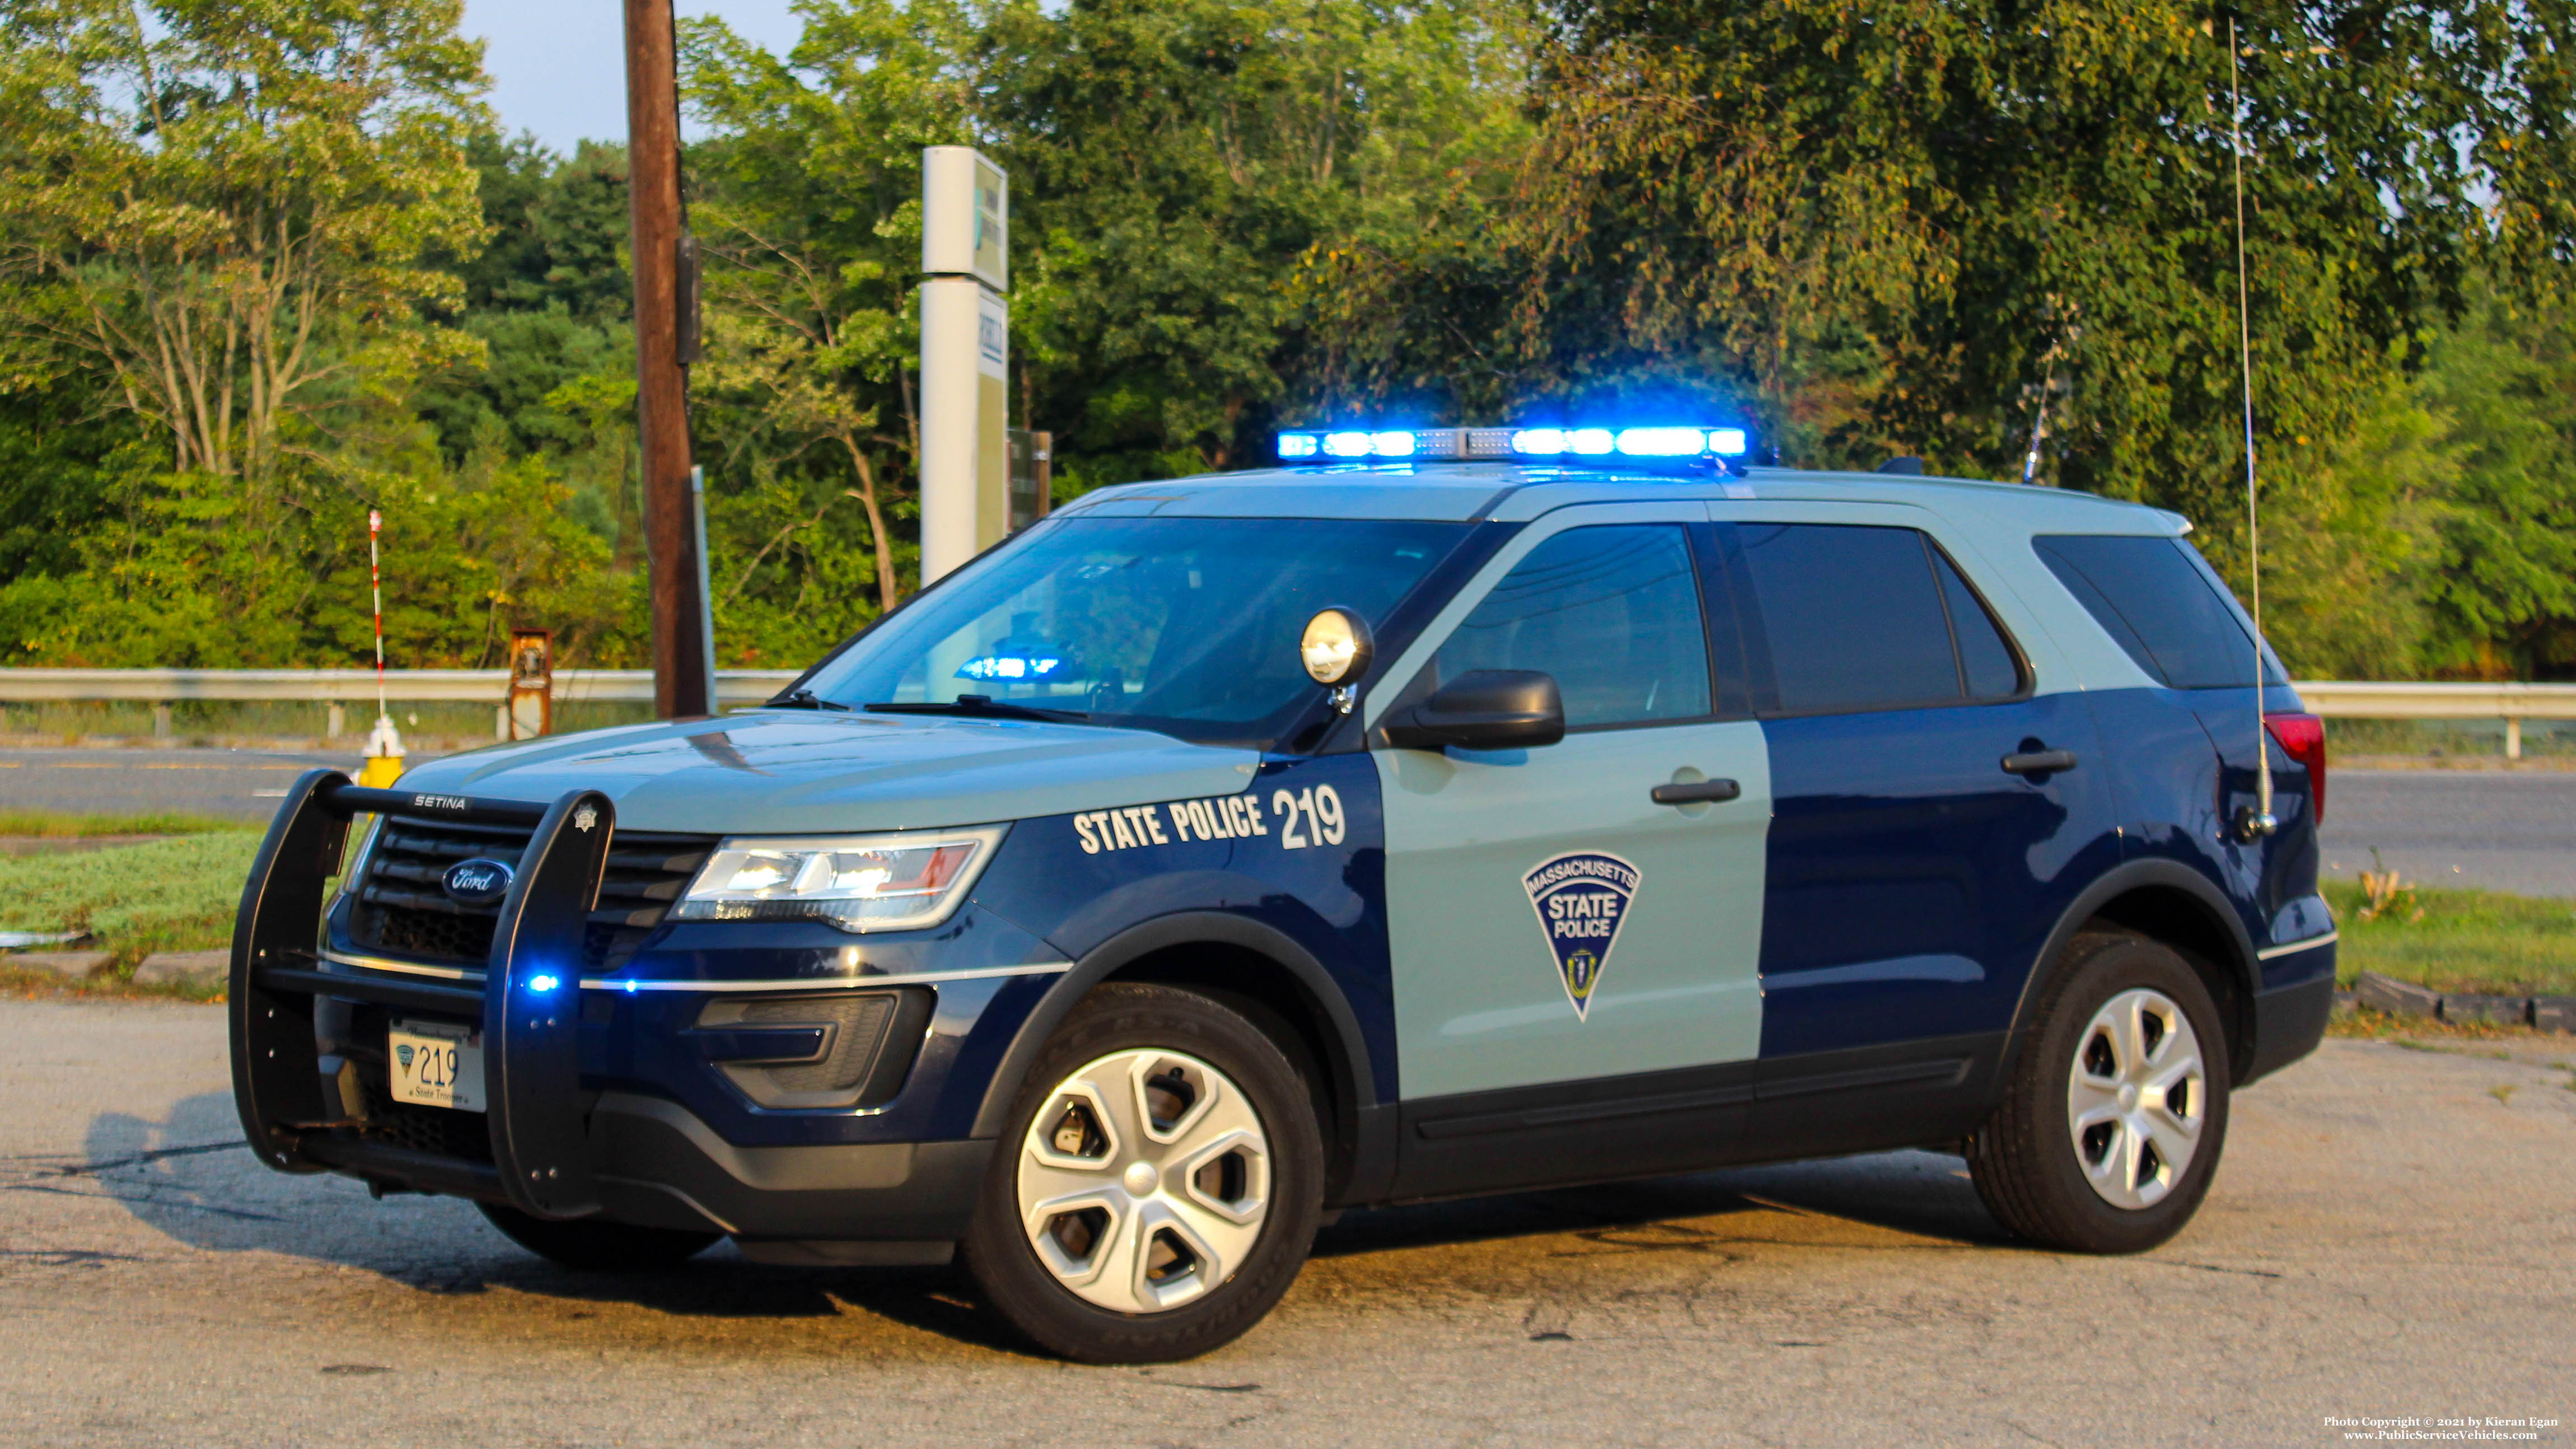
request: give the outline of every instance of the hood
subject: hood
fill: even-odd
[[[402,776],[397,788],[547,802],[572,789],[597,789],[615,801],[620,825],[632,829],[727,834],[857,832],[978,824],[1242,791],[1258,769],[1260,756],[1248,749],[1194,745],[1156,733],[1034,721],[779,710],[597,731],[475,751],[426,763]]]

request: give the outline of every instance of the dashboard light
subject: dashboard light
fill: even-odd
[[[541,973],[530,977],[526,981],[527,990],[534,994],[549,994],[556,990],[561,984],[560,978],[550,973]]]

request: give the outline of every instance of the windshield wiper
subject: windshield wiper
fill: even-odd
[[[996,700],[983,694],[964,694],[952,701],[889,701],[871,702],[862,706],[866,711],[884,713],[944,715],[1030,720],[1049,722],[1083,722],[1089,719],[1088,712],[1049,709]]]
[[[821,698],[809,688],[798,688],[767,701],[767,708],[798,708],[847,712],[851,707],[845,704]]]

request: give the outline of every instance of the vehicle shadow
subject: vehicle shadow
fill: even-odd
[[[469,1202],[403,1195],[371,1203],[362,1184],[332,1175],[277,1175],[259,1164],[244,1146],[229,1092],[181,1099],[163,1122],[115,1112],[94,1117],[85,1136],[83,1161],[52,1166],[34,1189],[112,1199],[143,1224],[177,1242],[216,1252],[266,1251],[367,1271],[426,1293],[469,1296],[499,1287],[569,1303],[626,1306],[681,1318],[772,1321],[830,1320],[855,1309],[965,1346],[1018,1354],[1029,1350],[980,1306],[970,1281],[956,1269],[798,1270],[750,1264],[725,1244],[673,1271],[649,1274],[582,1273],[541,1260],[500,1236]],[[1674,1246],[1687,1240],[1812,1242],[1894,1233],[1964,1246],[2003,1242],[1954,1157],[1903,1152],[1351,1212],[1318,1234],[1316,1257],[1331,1260],[1436,1246],[1498,1245],[1538,1236],[1570,1235],[1613,1246]],[[1827,1221],[1821,1231],[1780,1231],[1781,1213]]]
[[[1904,1151],[1350,1212],[1318,1235],[1316,1257],[1329,1257],[1560,1234],[1616,1243],[1624,1232],[1682,1221],[1743,1216],[1747,1236],[1782,1236],[1752,1227],[1753,1216],[1783,1212],[1968,1246],[2010,1244],[1978,1199],[1959,1158],[1935,1153]]]

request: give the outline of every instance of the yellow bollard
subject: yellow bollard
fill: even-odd
[[[380,714],[369,736],[365,762],[356,781],[363,787],[382,788],[392,785],[403,772],[403,762],[406,751],[390,715]]]

